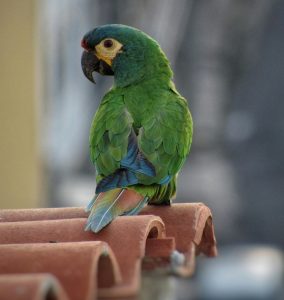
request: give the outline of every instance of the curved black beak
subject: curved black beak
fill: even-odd
[[[84,75],[92,82],[95,83],[94,76],[93,78],[93,73],[96,72],[100,73],[102,75],[114,75],[112,68],[105,62],[99,59],[98,58],[94,52],[87,51],[83,51],[81,59],[81,64]]]

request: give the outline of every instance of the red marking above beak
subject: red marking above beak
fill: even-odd
[[[88,46],[84,38],[83,40],[82,38],[81,43],[81,47],[85,49],[86,50],[88,50]]]

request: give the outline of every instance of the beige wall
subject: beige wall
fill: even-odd
[[[39,205],[39,173],[37,153],[36,109],[35,90],[35,17],[34,1],[30,0],[19,1],[17,0],[2,0],[0,3],[0,118],[0,208],[35,207]]]

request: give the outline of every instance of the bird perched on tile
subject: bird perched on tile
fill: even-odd
[[[123,25],[112,24],[98,27],[85,34],[80,44],[84,49],[81,62],[84,75],[95,84],[94,73],[114,76],[114,85],[104,96],[92,122],[90,133],[90,143],[91,159],[95,166],[97,173],[96,193],[86,210],[90,212],[87,222],[86,229],[98,232],[116,217],[122,215],[136,215],[146,204],[169,205],[176,192],[176,184],[177,174],[183,165],[190,149],[193,129],[191,115],[185,99],[178,93],[172,80],[173,73],[168,60],[157,42],[148,35],[137,29]]]

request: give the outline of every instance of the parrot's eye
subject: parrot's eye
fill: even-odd
[[[95,46],[96,56],[100,59],[104,61],[109,65],[111,66],[112,62],[112,61],[116,56],[119,52],[120,54],[123,45],[118,41],[115,39],[111,38],[107,38],[103,40],[99,43],[99,44]]]
[[[108,39],[104,40],[104,47],[107,48],[111,48],[113,45],[113,41],[111,39]]]

